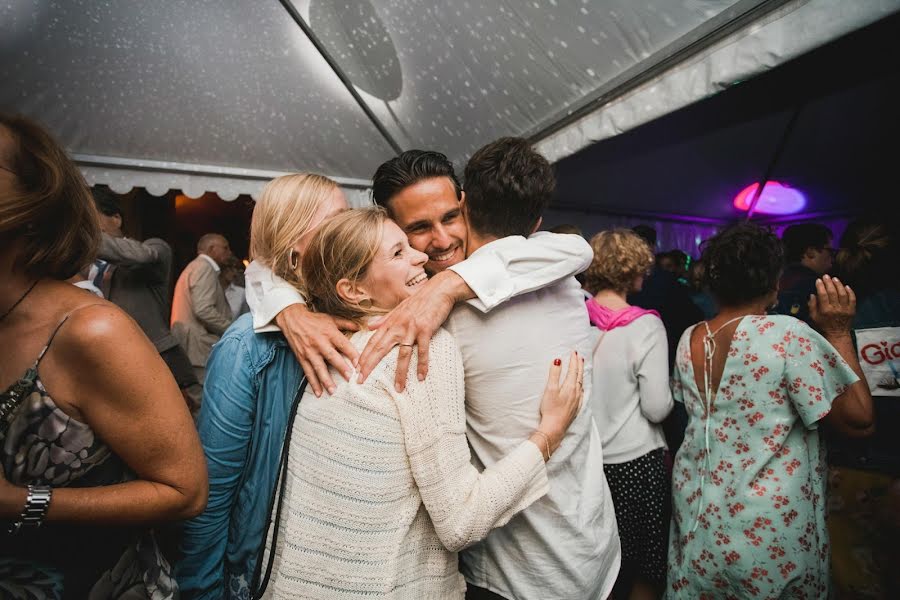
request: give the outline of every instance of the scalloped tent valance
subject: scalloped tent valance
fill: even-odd
[[[340,182],[355,206],[367,203],[369,179],[377,165],[402,149],[417,147],[441,150],[460,166],[478,146],[503,135],[527,136],[553,161],[712,94],[738,80],[748,78],[899,10],[900,0],[694,0],[633,2],[629,0],[494,2],[402,2],[394,0],[261,0],[257,2],[198,0],[94,2],[87,0],[15,0],[0,6],[0,110],[25,113],[46,123],[75,157],[89,182],[107,184],[117,191],[143,186],[154,195],[176,188],[193,197],[211,190],[226,199],[257,194],[266,180],[283,173],[305,170],[328,174]]]

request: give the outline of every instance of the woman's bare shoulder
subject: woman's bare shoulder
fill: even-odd
[[[99,353],[115,351],[128,353],[148,342],[143,332],[129,315],[110,302],[97,298],[73,306],[67,311],[54,342],[57,352],[65,352],[73,360],[89,359]]]

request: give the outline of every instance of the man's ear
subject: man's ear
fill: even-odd
[[[365,300],[371,300],[371,296],[364,287],[358,283],[352,283],[348,278],[343,278],[336,283],[336,292],[346,303],[353,305],[358,305]]]
[[[532,229],[530,233],[532,234],[536,232],[540,229],[542,222],[542,217],[539,217],[536,223]]]
[[[462,214],[465,218],[467,209],[465,192],[462,190],[460,197],[459,204],[459,208]]]

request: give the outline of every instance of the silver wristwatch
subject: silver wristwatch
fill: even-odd
[[[29,485],[27,488],[27,495],[24,507],[18,521],[12,524],[9,530],[9,534],[15,534],[23,527],[39,527],[42,523],[49,507],[52,495],[52,488],[49,486],[37,485]]]

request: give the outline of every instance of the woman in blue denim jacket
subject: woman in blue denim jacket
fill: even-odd
[[[181,548],[183,557],[175,569],[183,597],[209,599],[231,598],[246,599],[251,596],[250,588],[258,555],[266,533],[269,502],[278,477],[278,467],[289,413],[304,376],[284,337],[279,332],[255,333],[249,313],[236,320],[214,347],[207,365],[207,375],[198,426],[207,462],[210,484],[209,500],[205,512],[186,523]],[[318,175],[296,174],[277,178],[267,185],[253,212],[251,228],[251,253],[254,259],[285,280],[299,286],[298,261],[313,232],[327,217],[347,208],[346,198],[332,180]]]

